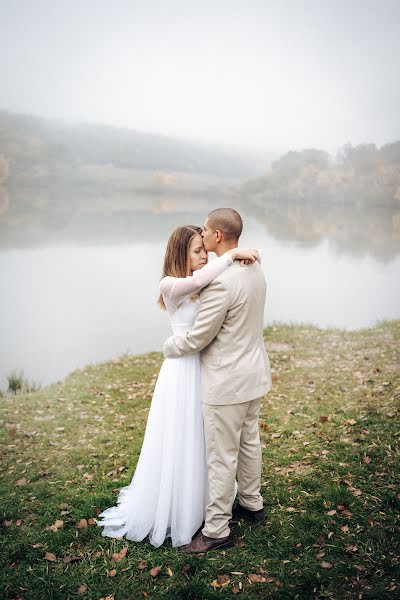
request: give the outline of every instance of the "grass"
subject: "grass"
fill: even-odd
[[[142,598],[211,599],[225,597],[290,599],[349,598],[382,600],[400,596],[399,569],[400,540],[399,529],[399,351],[400,321],[392,321],[359,331],[321,330],[315,327],[275,325],[264,332],[273,371],[273,390],[264,398],[260,426],[263,454],[262,492],[265,500],[266,521],[256,526],[240,521],[232,525],[237,545],[229,550],[212,552],[200,558],[181,555],[168,542],[156,550],[148,542],[135,543],[104,538],[94,520],[100,511],[114,504],[119,489],[130,482],[141,447],[150,401],[162,357],[158,352],[142,356],[123,356],[115,360],[73,372],[63,381],[28,394],[5,395],[1,400],[1,549],[0,597],[5,598],[113,598],[117,600]],[[112,556],[127,547],[126,557]],[[150,570],[161,566],[158,575]]]

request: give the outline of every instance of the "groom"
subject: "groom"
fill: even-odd
[[[263,340],[263,318],[266,290],[266,282],[258,261],[243,268],[238,260],[200,292],[200,306],[197,318],[192,328],[183,336],[171,337],[164,343],[164,357],[177,357],[201,351],[201,388],[209,489],[209,495],[204,528],[182,551],[189,553],[201,553],[234,545],[229,526],[232,513],[235,477],[238,481],[239,513],[255,522],[263,519],[263,501],[260,494],[261,464],[261,449],[258,425],[258,418],[262,396],[268,392],[271,386],[270,366]],[[242,230],[242,219],[236,211],[230,208],[220,208],[211,212],[205,220],[202,235],[205,249],[220,255],[237,246]]]

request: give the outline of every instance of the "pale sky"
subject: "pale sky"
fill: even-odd
[[[400,139],[400,0],[94,0],[0,0],[0,109],[77,121],[96,122],[215,144],[241,150],[272,151],[318,147],[334,152],[345,143],[375,142],[379,145]]]

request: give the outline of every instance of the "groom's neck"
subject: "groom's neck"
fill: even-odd
[[[234,240],[236,241],[229,242],[225,241],[220,243],[215,250],[215,254],[219,257],[220,256],[229,250],[238,247],[238,240]]]

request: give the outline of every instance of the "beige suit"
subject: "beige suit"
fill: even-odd
[[[219,538],[228,535],[235,478],[237,475],[239,503],[252,511],[262,508],[263,502],[260,493],[261,463],[261,449],[259,437],[258,420],[261,398],[271,387],[270,367],[262,336],[266,283],[259,262],[244,267],[237,261],[200,292],[201,305],[194,326],[183,336],[170,337],[164,344],[165,357],[177,357],[201,351],[201,386],[210,496],[203,533],[209,537]]]

